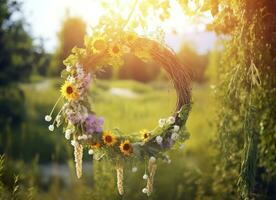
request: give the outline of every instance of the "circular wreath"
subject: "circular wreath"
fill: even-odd
[[[142,179],[147,180],[147,185],[142,191],[148,195],[152,193],[153,179],[156,169],[156,158],[161,158],[170,162],[169,158],[163,153],[172,147],[174,144],[183,142],[188,138],[188,134],[185,129],[185,125],[190,108],[190,78],[188,68],[181,63],[170,49],[165,47],[153,40],[137,36],[134,32],[118,32],[114,35],[96,34],[85,39],[85,49],[74,48],[71,55],[64,62],[66,69],[62,71],[61,76],[65,81],[61,88],[61,95],[49,115],[45,115],[45,121],[52,122],[49,126],[49,131],[54,131],[55,126],[63,125],[66,139],[71,140],[74,150],[77,177],[80,178],[82,174],[82,166],[83,148],[87,148],[89,153],[95,160],[108,159],[115,164],[117,172],[117,183],[119,194],[123,195],[123,163],[130,160],[137,159],[143,160],[148,163],[148,168]],[[166,119],[160,119],[157,127],[153,130],[149,131],[144,129],[137,134],[122,134],[118,129],[108,130],[103,130],[104,118],[96,116],[90,103],[89,98],[89,86],[94,77],[95,73],[103,66],[110,65],[117,67],[123,64],[123,54],[132,54],[146,62],[150,60],[154,61],[165,69],[171,79],[177,94],[177,102],[175,111],[171,116]],[[53,113],[57,105],[60,100],[64,100],[64,104],[54,119],[52,120]]]

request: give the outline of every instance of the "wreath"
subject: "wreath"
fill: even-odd
[[[123,166],[131,160],[142,160],[148,163],[146,171],[143,177],[146,181],[146,187],[141,191],[149,196],[152,192],[154,175],[157,167],[156,160],[158,158],[170,161],[164,152],[170,149],[176,144],[181,145],[189,136],[185,128],[185,124],[187,119],[190,108],[190,82],[189,69],[178,60],[173,51],[154,40],[140,37],[133,32],[128,32],[118,31],[113,34],[95,33],[90,37],[85,38],[85,48],[73,48],[72,53],[64,62],[66,68],[61,73],[61,77],[65,79],[64,83],[61,87],[61,95],[57,101],[49,115],[45,115],[45,120],[51,123],[48,130],[53,131],[62,124],[66,139],[70,140],[74,148],[74,152],[76,172],[78,178],[82,177],[82,165],[83,149],[87,148],[89,153],[96,160],[106,159],[114,163],[117,173],[117,184],[118,190],[121,195],[124,193],[123,184]],[[119,129],[109,130],[103,130],[104,118],[96,115],[89,100],[89,86],[92,80],[95,79],[95,73],[104,66],[110,65],[116,68],[123,64],[124,60],[123,58],[124,54],[132,54],[145,62],[150,61],[154,61],[165,69],[171,79],[177,94],[177,102],[175,111],[171,116],[166,119],[160,119],[157,127],[153,130],[148,130],[144,129],[135,134],[124,134]],[[52,121],[53,114],[58,103],[63,100],[63,105],[56,116]]]

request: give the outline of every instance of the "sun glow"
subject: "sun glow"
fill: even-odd
[[[56,35],[59,31],[62,23],[67,15],[81,17],[86,22],[88,29],[88,34],[91,35],[94,27],[98,24],[101,17],[110,14],[111,12],[120,16],[124,19],[127,19],[129,14],[132,9],[135,0],[122,1],[116,0],[57,0],[43,0],[39,1],[35,0],[26,0],[25,5],[25,10],[27,14],[28,21],[32,24],[33,29],[33,33],[35,36],[42,37],[47,41],[46,48],[51,51],[55,49],[57,45],[57,39]],[[139,27],[134,31],[140,35],[152,36],[153,35],[162,35],[156,31],[164,32],[165,40],[175,50],[179,49],[179,45],[184,40],[183,36],[192,35],[203,32],[205,28],[205,24],[212,20],[211,16],[207,15],[200,19],[200,22],[196,21],[198,18],[189,16],[185,14],[179,4],[175,0],[171,0],[169,10],[171,17],[167,20],[161,21],[158,16],[153,16],[153,10],[149,9],[149,15],[146,20],[147,28],[143,30]],[[138,18],[141,13],[139,9],[139,4],[142,0],[138,0],[138,4],[135,9],[129,23]],[[117,23],[116,18],[113,23]]]

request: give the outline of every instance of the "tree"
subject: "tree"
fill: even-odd
[[[216,171],[213,177],[214,181],[213,188],[219,199],[236,199],[240,197],[243,199],[262,198],[270,197],[275,200],[275,192],[270,188],[275,188],[276,176],[275,164],[276,156],[276,136],[275,132],[276,128],[276,108],[275,104],[276,100],[276,62],[275,58],[276,52],[276,0],[207,0],[201,1],[177,0],[186,14],[204,16],[204,12],[211,12],[214,19],[212,23],[207,26],[208,29],[214,31],[218,34],[223,34],[229,36],[225,41],[225,51],[222,56],[222,60],[219,70],[219,77],[218,94],[220,105],[218,109],[219,113],[217,143],[219,152],[216,158]],[[147,9],[142,11],[147,12],[151,7],[156,9],[156,5],[165,5],[161,8],[169,15],[167,11],[170,4],[170,0],[158,1],[142,1],[143,4],[147,4]]]
[[[83,47],[84,45],[84,37],[86,34],[86,25],[84,21],[81,18],[77,17],[73,17],[67,16],[62,25],[62,27],[58,35],[59,42],[59,46],[56,52],[55,59],[52,68],[52,72],[56,75],[60,74],[63,68],[64,70],[63,60],[69,56],[71,52],[71,50],[75,47]]]

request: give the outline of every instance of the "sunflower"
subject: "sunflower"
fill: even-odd
[[[101,51],[105,49],[106,49],[107,45],[105,39],[103,37],[100,37],[93,39],[91,43],[92,49],[94,53],[96,53]]]
[[[114,44],[110,46],[108,51],[111,57],[120,57],[122,55],[122,51],[120,46],[118,44]]]
[[[149,131],[145,129],[144,129],[140,131],[141,136],[143,140],[143,141],[147,141],[150,137],[151,135]]]
[[[119,147],[120,147],[121,152],[126,156],[129,156],[132,152],[133,154],[133,147],[131,143],[130,144],[129,140],[125,140],[125,141],[121,143]]]
[[[103,136],[102,137],[103,140],[105,144],[107,144],[109,146],[113,146],[117,141],[117,139],[115,135],[111,132],[104,132]]]
[[[129,32],[127,33],[126,34],[125,39],[127,43],[131,44],[134,43],[137,38],[137,35],[133,32]]]
[[[101,147],[99,146],[101,146],[99,142],[94,142],[96,143],[93,143],[89,146],[93,149],[97,149]]]
[[[66,82],[62,85],[61,90],[62,96],[64,96],[67,100],[71,101],[69,100],[76,100],[79,96],[79,95],[75,87],[74,86],[74,85],[67,81],[64,81]]]

